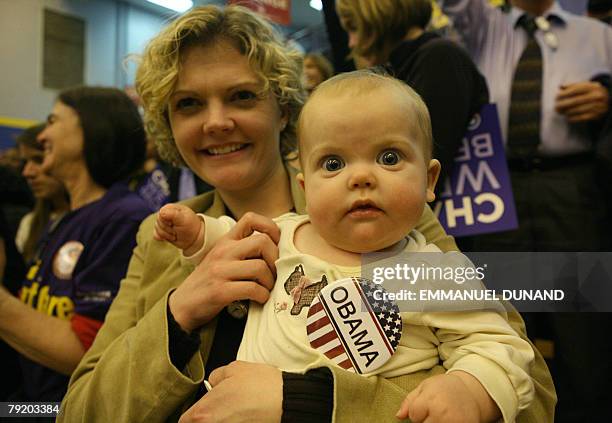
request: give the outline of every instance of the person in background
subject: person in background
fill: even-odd
[[[592,18],[597,19],[609,25],[612,25],[612,0],[589,0],[587,7],[587,15]]]
[[[14,296],[18,295],[26,271],[26,267],[22,256],[15,245],[15,236],[20,219],[31,209],[31,194],[26,181],[19,173],[21,167],[21,163],[16,171],[14,166],[7,166],[0,163],[0,289],[4,289]],[[2,360],[0,367],[0,375],[2,375],[2,383],[0,383],[0,401],[7,401],[12,394],[21,386],[22,378],[19,363],[19,354],[0,337],[0,356]]]
[[[0,163],[0,206],[7,222],[7,227],[12,238],[14,239],[20,222],[25,215],[32,210],[35,202],[30,188],[25,178],[21,175],[22,165],[21,158],[19,158],[19,166],[8,165]]]
[[[321,83],[334,75],[334,71],[333,66],[326,57],[318,53],[307,53],[304,57],[303,65],[304,87],[309,95],[320,83]]]
[[[513,0],[509,9],[494,8],[485,0],[444,0],[441,8],[449,16],[473,59],[488,79],[492,100],[498,107],[519,225],[516,230],[475,237],[473,250],[503,252],[588,252],[611,251],[610,212],[606,197],[610,176],[602,181],[595,152],[597,143],[612,137],[611,85],[612,65],[612,28],[596,20],[566,12],[553,0]],[[609,313],[588,313],[593,306],[578,291],[573,302],[584,312],[566,313],[533,313],[526,318],[531,338],[544,340],[540,345],[553,345],[548,355],[559,398],[556,422],[612,421],[611,396],[608,385],[612,375],[612,363],[601,358],[612,355],[612,341],[606,336],[602,337],[598,328],[610,327],[612,323]],[[560,276],[568,282],[568,293],[576,292],[585,271],[569,263]],[[606,283],[602,274],[597,283]]]
[[[21,157],[17,148],[15,147],[9,147],[0,153],[0,166],[6,167],[17,173],[19,173],[23,164]]]
[[[210,185],[203,181],[188,168],[183,166],[176,167],[163,160],[159,155],[154,141],[148,139],[147,144],[147,157],[143,169],[135,175],[130,182],[130,187],[142,197],[144,201],[148,204],[152,211],[158,211],[165,203],[180,201],[191,198],[196,195],[208,192],[214,189]]]
[[[67,192],[62,183],[57,179],[49,175],[42,170],[42,165],[44,154],[42,146],[37,140],[38,135],[44,130],[45,125],[41,124],[26,129],[18,136],[16,140],[20,155],[25,163],[21,174],[25,177],[36,200],[34,210],[24,216],[21,221],[15,237],[15,243],[25,262],[30,262],[34,256],[44,229],[52,221],[62,216],[69,208],[69,200]]]
[[[22,280],[25,274],[25,264],[20,254],[15,246],[12,235],[3,213],[2,208],[0,208],[0,287],[7,289],[12,295],[17,295]],[[8,344],[4,340],[0,339],[0,356],[2,360],[0,364],[0,373],[2,376],[2,383],[0,383],[0,401],[6,401],[22,383],[22,377],[19,365],[19,357],[17,352]]]
[[[126,269],[135,241],[135,235],[141,220],[149,214],[149,209],[139,197],[128,189],[126,179],[143,164],[145,151],[145,136],[141,118],[135,106],[124,93],[116,89],[96,87],[77,87],[60,92],[47,121],[46,128],[37,136],[45,151],[42,169],[61,181],[70,196],[69,212],[46,228],[17,299],[5,289],[0,287],[0,337],[21,354],[22,389],[10,398],[14,401],[60,401],[66,390],[68,377],[91,344],[103,322],[106,312],[119,288],[119,282]]]
[[[455,156],[472,117],[489,100],[486,82],[466,52],[456,44],[426,29],[431,19],[432,7],[430,0],[336,0],[336,8],[342,26],[348,34],[350,47],[356,62],[367,66],[384,65],[391,74],[407,83],[422,97],[430,113],[433,131],[434,149],[433,157],[441,162],[440,182],[436,189],[436,194],[442,192],[446,178],[452,170]]]

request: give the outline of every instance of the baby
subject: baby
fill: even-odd
[[[309,343],[306,328],[308,309],[313,296],[286,289],[287,282],[296,276],[317,291],[336,280],[361,274],[361,254],[381,251],[398,252],[441,252],[434,244],[427,244],[422,234],[414,230],[427,202],[434,201],[434,188],[440,169],[439,161],[431,159],[432,149],[431,124],[426,106],[415,92],[401,81],[368,71],[357,71],[336,76],[320,85],[303,108],[298,125],[301,171],[297,178],[305,193],[308,216],[287,214],[275,219],[281,230],[277,268],[277,282],[266,304],[251,303],[245,330],[237,359],[270,364],[287,371],[302,372],[310,368],[333,364]],[[508,422],[514,420],[519,410],[527,407],[533,396],[533,385],[527,372],[533,356],[532,348],[516,334],[501,314],[488,311],[407,313],[401,313],[403,328],[399,346],[389,361],[372,373],[384,377],[394,377],[430,368],[442,361],[447,373],[427,379],[407,396],[397,416],[419,422],[427,420],[474,422],[494,421],[501,417]],[[199,215],[182,205],[167,205],[159,211],[155,238],[169,241],[197,262],[235,222],[227,217],[216,219]]]

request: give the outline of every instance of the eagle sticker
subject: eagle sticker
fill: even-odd
[[[291,315],[299,315],[304,307],[309,307],[312,302],[317,295],[328,283],[327,279],[325,275],[322,276],[320,281],[313,281],[306,277],[302,265],[298,265],[291,274],[284,284],[285,291],[293,298],[293,306],[290,312]]]

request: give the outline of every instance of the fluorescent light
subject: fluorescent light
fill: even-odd
[[[158,5],[181,13],[186,11],[193,7],[193,0],[146,0],[150,2]]]
[[[320,0],[310,0],[309,6],[318,11],[321,11],[322,9],[322,1]]]

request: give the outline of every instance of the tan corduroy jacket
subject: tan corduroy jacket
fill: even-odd
[[[216,320],[202,327],[200,352],[191,358],[183,373],[175,368],[169,358],[168,325],[166,311],[169,293],[176,288],[195,268],[180,261],[179,250],[169,244],[153,240],[152,236],[155,219],[154,214],[143,222],[137,236],[137,244],[119,292],[93,345],[84,357],[73,374],[67,394],[63,402],[58,422],[103,422],[124,423],[177,421],[181,413],[193,403],[196,391],[204,377],[204,366],[214,337]],[[406,394],[427,377],[444,373],[445,369],[439,365],[432,369],[391,379],[373,377],[367,378],[334,367],[330,368],[334,377],[334,422],[396,422],[394,416]],[[552,422],[556,397],[550,374],[541,355],[536,350],[536,359],[531,368],[536,391],[532,405],[519,414],[517,421],[535,423]],[[445,234],[430,209],[428,206],[417,228],[431,241],[445,251],[457,249],[453,239]],[[216,217],[225,214],[225,208],[220,197],[214,193],[208,193],[183,202],[194,210]],[[525,339],[525,326],[520,316],[513,308],[508,314],[512,326]],[[297,213],[304,212],[303,194],[296,183],[292,183],[292,193]]]

